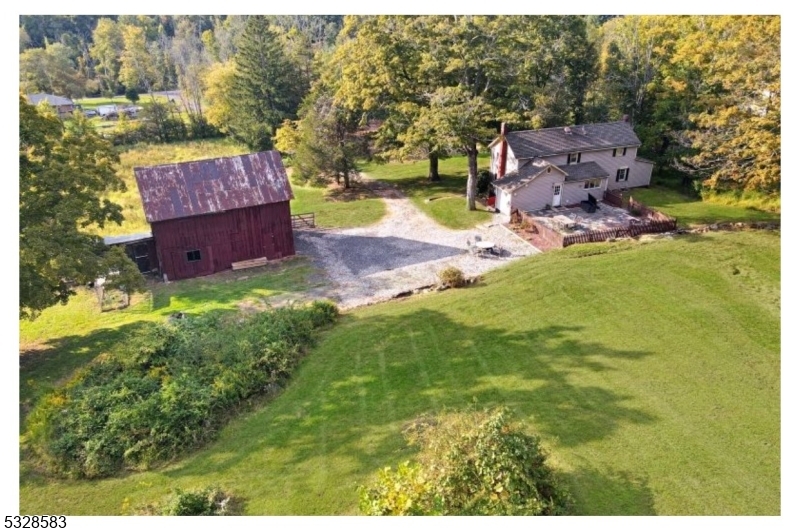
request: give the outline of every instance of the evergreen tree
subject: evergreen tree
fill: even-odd
[[[233,93],[238,105],[234,111],[229,129],[235,137],[244,142],[254,149],[263,150],[272,148],[272,138],[277,128],[284,120],[295,115],[302,95],[295,83],[296,76],[291,62],[287,58],[276,35],[270,28],[268,20],[265,16],[251,16],[248,20],[243,34],[238,44],[238,52],[235,58],[236,68],[233,85]]]

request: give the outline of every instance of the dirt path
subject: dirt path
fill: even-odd
[[[315,264],[325,271],[330,283],[314,290],[314,297],[328,297],[345,309],[390,299],[398,294],[434,284],[438,280],[437,273],[448,266],[458,267],[469,277],[474,276],[539,251],[501,226],[498,215],[490,222],[468,230],[452,230],[438,224],[419,210],[396,188],[388,184],[362,179],[386,202],[387,215],[376,224],[366,227],[324,230],[304,230],[295,232],[297,253],[311,257]],[[484,241],[493,241],[501,251],[500,256],[482,257],[471,255],[468,250],[467,239],[474,241],[477,234]]]

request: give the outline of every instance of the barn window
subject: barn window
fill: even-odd
[[[201,256],[199,248],[198,250],[194,250],[188,251],[186,253],[187,261],[190,262],[196,262],[201,260]]]

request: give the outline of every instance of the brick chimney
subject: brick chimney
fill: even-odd
[[[497,175],[497,179],[501,178],[506,174],[507,154],[508,146],[506,138],[506,135],[508,131],[508,127],[506,123],[502,122],[500,128],[501,146],[500,151]]]

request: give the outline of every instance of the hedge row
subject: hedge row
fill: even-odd
[[[129,338],[109,353],[102,355],[86,368],[67,386],[42,400],[30,416],[26,440],[51,472],[62,475],[92,478],[111,475],[124,469],[143,470],[155,463],[171,459],[210,440],[235,408],[250,398],[281,386],[290,376],[307,346],[312,344],[312,329],[333,322],[337,314],[336,306],[318,302],[303,308],[284,308],[251,315],[190,317],[174,323],[155,325]]]

